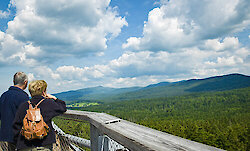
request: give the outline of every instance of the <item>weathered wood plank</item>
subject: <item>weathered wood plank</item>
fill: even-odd
[[[98,145],[98,140],[99,136],[101,136],[102,135],[98,129],[93,125],[91,123],[90,128],[91,141],[90,139],[91,143],[91,151],[98,151],[99,143]]]
[[[217,148],[200,143],[189,140],[162,132],[149,128],[140,125],[124,120],[119,119],[116,117],[103,113],[99,113],[80,111],[68,110],[63,116],[79,119],[86,120],[88,121],[96,128],[102,133],[107,135],[127,148],[131,150],[146,151],[154,151],[152,150],[159,151],[181,150],[190,151],[217,151],[222,150]]]

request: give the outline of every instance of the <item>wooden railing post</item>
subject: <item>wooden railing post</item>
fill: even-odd
[[[98,151],[102,149],[100,149],[101,145],[98,143],[101,143],[97,140],[99,140],[99,136],[100,136],[102,135],[98,129],[93,125],[91,123],[90,128],[90,135],[91,147],[91,151]]]

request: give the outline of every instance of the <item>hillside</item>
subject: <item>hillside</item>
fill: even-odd
[[[136,123],[178,136],[224,149],[229,151],[240,150],[244,151],[249,150],[249,139],[250,135],[249,131],[250,119],[250,112],[249,108],[250,104],[250,87],[246,88],[225,91],[217,92],[206,92],[181,96],[170,97],[151,99],[142,99],[118,102],[105,103],[98,106],[91,106],[79,109],[86,111],[104,112]]]
[[[134,91],[135,91],[141,88],[141,87],[120,88],[112,88],[99,86],[97,87],[85,88],[83,89],[75,90],[53,94],[63,100],[68,101],[79,101],[83,100],[87,101],[92,100],[103,100],[103,98],[104,98],[115,95],[129,92]]]
[[[202,79],[192,79],[183,81],[173,82],[174,83],[168,82],[163,82],[156,84],[151,85],[144,87],[119,88],[97,87],[81,89],[73,91],[64,92],[56,94],[55,95],[60,98],[67,101],[79,101],[83,100],[94,101],[101,101],[105,102],[120,101],[135,99],[150,98],[156,98],[172,96],[177,96],[190,94],[200,92],[220,91],[229,90],[248,87],[250,86],[250,76],[239,74],[228,74],[230,75],[219,76]]]
[[[104,103],[104,104],[79,108],[74,108],[79,110],[99,112],[104,112],[115,116],[124,119],[152,128],[175,135],[192,140],[210,145],[230,151],[248,151],[250,148],[249,143],[250,132],[249,134],[250,118],[250,87],[246,88],[215,92],[206,92],[198,93],[182,96],[148,99],[141,99],[125,101]],[[65,120],[62,118],[57,118],[55,122],[66,132],[70,134],[89,139],[90,135],[90,126],[86,123],[81,123],[74,121]]]

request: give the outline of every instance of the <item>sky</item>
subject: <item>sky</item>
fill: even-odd
[[[0,7],[0,93],[4,92],[13,84],[12,79],[16,71],[23,71],[28,75],[29,81],[42,79],[48,83],[48,92],[54,93],[90,87],[101,86],[119,88],[123,87],[144,86],[164,81],[172,82],[194,78],[203,78],[234,73],[250,75],[250,0],[244,0],[118,0],[13,0],[1,0]]]

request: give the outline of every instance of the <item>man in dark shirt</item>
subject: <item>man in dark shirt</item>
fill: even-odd
[[[13,81],[15,86],[11,86],[8,91],[5,92],[1,95],[0,100],[0,118],[1,122],[0,135],[0,139],[1,143],[6,145],[9,151],[10,150],[15,150],[14,139],[13,141],[14,136],[12,128],[12,124],[17,110],[20,104],[24,102],[28,101],[29,97],[27,93],[23,91],[27,87],[28,79],[27,75],[23,72],[17,72],[14,76]],[[0,145],[0,149],[1,151],[1,147]],[[3,149],[6,150],[6,149],[7,148]]]

